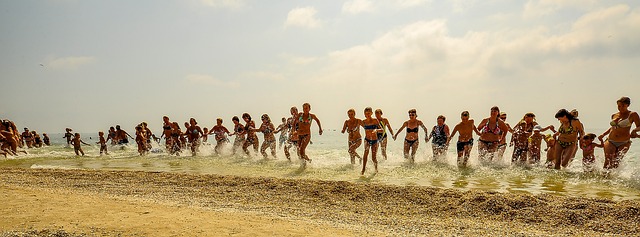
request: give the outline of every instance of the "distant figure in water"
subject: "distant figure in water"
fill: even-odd
[[[97,144],[100,144],[100,156],[104,155],[102,154],[104,153],[105,155],[109,155],[108,153],[107,146],[107,142],[109,138],[105,139],[104,134],[105,133],[101,131],[100,130],[98,134],[99,136],[99,142],[98,140]]]
[[[546,144],[545,153],[546,151],[546,158],[545,165],[548,169],[549,168],[553,167],[555,162],[555,149],[556,141],[552,134],[547,134],[544,139]]]
[[[356,156],[361,164],[362,163],[362,159],[357,152],[357,148],[362,144],[362,138],[360,132],[360,127],[362,123],[362,120],[355,117],[356,113],[354,109],[350,109],[347,111],[348,119],[344,121],[343,127],[341,133],[348,132],[348,152],[350,156],[352,166],[355,162]]]
[[[111,140],[111,145],[117,145],[117,131],[116,133],[115,127],[111,126],[109,129],[107,136],[108,136],[107,140]]]
[[[411,163],[415,162],[415,155],[417,151],[419,144],[419,138],[418,134],[419,130],[419,127],[422,127],[425,133],[425,143],[428,138],[428,132],[426,127],[423,122],[417,119],[417,113],[415,109],[410,109],[408,112],[409,120],[405,121],[393,138],[395,140],[400,132],[406,127],[406,133],[404,143],[404,158],[409,160]]]
[[[631,146],[631,138],[637,137],[637,133],[640,122],[640,116],[635,112],[628,109],[630,105],[631,101],[629,97],[622,97],[616,101],[618,112],[611,115],[610,128],[597,138],[602,142],[603,141],[603,137],[608,135],[607,140],[603,142],[604,146],[605,159],[604,166],[605,169],[614,169],[618,168],[621,161]],[[637,127],[631,132],[632,125]]]
[[[431,133],[427,139],[427,141],[432,139],[432,150],[434,159],[446,158],[446,152],[448,149],[447,141],[450,136],[450,132],[449,128],[447,124],[445,124],[446,118],[444,115],[439,115],[437,118],[437,124],[433,128]]]
[[[478,128],[480,132],[480,137],[478,140],[478,149],[479,157],[481,161],[491,161],[495,156],[498,150],[498,146],[506,137],[507,132],[509,129],[503,121],[499,118],[500,110],[497,106],[491,107],[490,117],[484,119],[479,123]]]
[[[298,114],[297,119],[294,119],[294,127],[296,127],[298,137],[300,158],[302,159],[302,163],[303,167],[306,167],[306,161],[311,162],[311,160],[306,154],[306,149],[308,145],[311,140],[311,129],[312,121],[316,121],[319,128],[319,135],[322,135],[323,131],[319,120],[315,114],[310,113],[311,107],[310,103],[303,103],[303,112]]]
[[[78,156],[81,154],[83,157],[85,154],[81,147],[81,144],[87,145],[91,145],[81,140],[81,136],[79,133],[75,133],[74,137],[71,141],[70,143],[73,145],[75,154]]]
[[[364,151],[361,175],[364,175],[368,158],[369,151],[371,150],[371,157],[374,164],[376,174],[378,171],[378,164],[376,156],[377,152],[378,144],[378,138],[377,134],[380,129],[381,131],[380,122],[376,119],[372,118],[373,112],[371,106],[364,109],[365,118],[361,124],[365,131],[365,143],[364,145],[365,151]]]
[[[467,166],[468,161],[473,144],[473,132],[479,135],[479,132],[474,124],[474,120],[470,118],[468,110],[461,113],[461,122],[456,125],[447,140],[446,144],[448,146],[450,142],[452,137],[454,137],[456,133],[460,133],[458,139],[456,146],[457,154],[457,162],[458,166],[462,168]]]
[[[117,144],[120,145],[125,145],[129,143],[128,137],[129,138],[134,139],[133,137],[124,130],[121,129],[120,125],[116,125],[116,136]]]
[[[70,128],[66,128],[65,131],[66,131],[63,138],[66,138],[67,144],[67,146],[70,146],[71,142],[71,140],[72,140],[74,136],[72,132],[72,129]]]
[[[46,146],[50,146],[50,139],[48,135],[46,134],[48,133],[43,133],[43,142]]]
[[[378,139],[384,160],[387,160],[387,155],[386,151],[387,147],[387,128],[392,137],[394,133],[387,118],[382,117],[383,113],[381,109],[376,109],[375,112],[375,116],[376,118],[379,122],[382,130],[379,130],[377,134],[378,135]]]
[[[200,137],[204,135],[204,133],[200,126],[197,125],[197,121],[193,118],[190,118],[189,122],[189,126],[187,130],[186,131],[186,135],[190,144],[190,148],[192,153],[192,156],[196,156],[197,152],[199,151],[200,141]]]

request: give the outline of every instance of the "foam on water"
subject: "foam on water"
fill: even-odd
[[[229,145],[225,149],[225,155],[220,156],[214,155],[213,145],[202,145],[198,156],[192,158],[189,152],[183,152],[182,156],[170,156],[165,153],[152,153],[143,157],[138,156],[135,145],[109,147],[109,155],[99,156],[99,146],[83,146],[86,157],[76,157],[72,148],[64,147],[62,140],[54,140],[55,144],[50,147],[28,150],[29,154],[5,159],[0,157],[0,166],[9,167],[71,169],[133,170],[250,176],[268,176],[272,177],[333,180],[400,185],[412,185],[431,186],[466,190],[471,189],[505,192],[545,193],[574,196],[604,198],[616,200],[640,199],[640,162],[638,161],[640,146],[635,143],[625,158],[620,169],[609,175],[583,173],[580,160],[581,154],[580,150],[569,169],[561,171],[552,170],[539,166],[526,167],[512,166],[509,158],[512,151],[509,147],[503,159],[486,163],[479,163],[477,157],[477,147],[474,146],[468,169],[457,169],[455,147],[449,150],[446,160],[433,161],[431,154],[431,145],[422,141],[416,159],[416,163],[410,164],[405,161],[402,154],[402,140],[395,141],[389,140],[388,151],[388,160],[384,160],[378,152],[380,173],[373,175],[373,164],[370,160],[367,165],[367,172],[364,177],[360,177],[361,165],[350,165],[347,151],[346,136],[334,131],[327,131],[321,136],[313,135],[313,144],[308,147],[308,155],[314,160],[305,169],[301,169],[299,161],[290,162],[286,160],[281,148],[277,151],[278,159],[263,160],[261,154],[255,154],[250,158],[240,155],[241,149],[232,157]],[[603,161],[602,149],[596,151],[596,166],[600,172]],[[96,141],[86,138],[90,136],[84,134],[83,139],[89,143]],[[154,143],[154,149],[163,149],[161,145]],[[358,150],[362,156],[363,147]]]

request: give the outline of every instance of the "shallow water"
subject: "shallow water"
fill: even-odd
[[[414,164],[407,163],[402,156],[402,140],[388,142],[388,160],[381,160],[378,174],[373,174],[373,165],[370,161],[367,165],[367,172],[363,178],[359,174],[361,166],[349,164],[349,157],[346,150],[346,136],[336,131],[325,131],[325,135],[319,136],[315,133],[312,138],[313,144],[308,147],[308,154],[314,161],[302,170],[298,161],[289,162],[284,157],[282,150],[278,149],[278,158],[265,160],[258,154],[250,158],[237,155],[232,157],[229,145],[225,149],[226,154],[221,156],[213,155],[213,145],[203,145],[198,156],[193,157],[186,153],[181,156],[170,156],[165,153],[153,153],[143,157],[138,156],[135,145],[110,147],[110,155],[99,156],[99,146],[83,146],[86,157],[76,157],[72,148],[63,147],[62,135],[52,134],[54,146],[28,150],[29,154],[16,157],[0,158],[0,166],[5,167],[114,170],[131,170],[250,176],[264,176],[290,178],[317,179],[401,185],[414,185],[461,189],[463,190],[474,189],[491,191],[540,194],[545,193],[560,195],[611,199],[616,200],[640,199],[640,176],[639,145],[635,144],[625,158],[620,169],[606,176],[601,174],[603,158],[602,149],[596,150],[597,170],[594,174],[583,174],[580,160],[581,150],[568,170],[560,171],[551,170],[540,166],[524,167],[510,165],[511,148],[508,148],[503,160],[480,164],[477,160],[477,149],[475,145],[470,160],[470,168],[458,169],[456,165],[455,146],[450,149],[446,160],[434,161],[431,156],[431,145],[422,141]],[[96,138],[85,133],[83,140],[88,143],[95,143]],[[154,143],[154,148],[163,147]],[[362,156],[363,147],[358,150]]]

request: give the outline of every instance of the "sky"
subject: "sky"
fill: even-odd
[[[527,112],[536,113],[538,123],[559,125],[553,115],[562,108],[579,110],[581,120],[587,128],[606,128],[611,114],[616,112],[616,100],[624,95],[632,99],[631,110],[638,110],[640,82],[640,1],[550,0],[370,0],[328,1],[284,0],[277,1],[247,0],[120,1],[68,0],[0,0],[0,118],[13,120],[17,125],[41,132],[58,133],[68,126],[79,132],[96,132],[118,124],[131,133],[136,124],[146,120],[155,132],[160,132],[162,115],[182,124],[193,116],[203,128],[213,126],[217,117],[223,118],[228,128],[232,126],[231,117],[246,112],[256,119],[266,112],[277,126],[281,117],[289,116],[289,107],[309,102],[325,129],[341,129],[348,109],[354,108],[360,118],[365,107],[380,108],[396,130],[407,118],[407,110],[416,108],[420,119],[430,128],[442,113],[451,127],[458,122],[461,111],[466,110],[478,121],[488,116],[492,105],[509,114],[508,122],[514,124]]]

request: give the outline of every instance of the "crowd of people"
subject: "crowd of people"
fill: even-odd
[[[631,102],[628,97],[622,97],[617,102],[618,112],[611,116],[610,128],[599,136],[584,131],[584,126],[578,118],[578,110],[560,109],[555,116],[561,124],[557,127],[550,125],[543,127],[536,122],[535,113],[527,113],[513,126],[507,123],[507,115],[496,106],[491,108],[489,116],[483,119],[477,125],[467,110],[462,112],[460,121],[451,129],[446,123],[446,117],[442,115],[438,116],[430,132],[424,123],[417,119],[417,112],[414,108],[408,111],[408,118],[395,133],[388,119],[383,117],[382,109],[373,110],[370,106],[364,109],[364,119],[356,118],[356,112],[353,108],[347,111],[348,119],[344,122],[342,133],[348,132],[347,145],[351,163],[355,165],[357,159],[362,165],[361,175],[365,173],[369,154],[376,173],[378,169],[377,153],[380,147],[383,159],[387,159],[386,149],[389,136],[396,140],[401,132],[405,131],[403,155],[410,162],[414,162],[416,153],[420,143],[419,132],[421,127],[425,134],[425,143],[431,141],[434,159],[444,159],[452,139],[458,134],[456,145],[458,167],[467,167],[476,134],[477,138],[479,161],[492,161],[503,157],[507,146],[513,147],[511,161],[515,164],[541,164],[542,146],[544,141],[546,154],[545,164],[556,169],[566,168],[574,158],[579,148],[583,151],[582,165],[586,171],[592,171],[595,160],[595,148],[602,148],[604,152],[604,169],[616,169],[631,145],[631,138],[638,137],[640,118],[637,113],[628,109]],[[282,123],[276,127],[267,113],[260,116],[261,123],[258,127],[249,113],[241,114],[244,125],[237,116],[232,117],[233,127],[231,131],[223,125],[223,118],[216,118],[216,125],[209,129],[200,127],[194,117],[184,124],[184,133],[178,122],[172,122],[169,117],[163,116],[163,133],[158,137],[152,133],[145,121],[135,127],[135,137],[126,132],[118,125],[111,127],[107,133],[99,132],[100,155],[108,153],[108,145],[127,145],[130,139],[135,140],[140,156],[152,152],[152,141],[160,143],[163,138],[166,152],[171,155],[179,155],[187,149],[194,157],[199,151],[200,144],[208,142],[208,136],[213,134],[216,144],[213,152],[219,155],[226,144],[231,143],[233,155],[240,147],[244,154],[250,155],[250,149],[268,159],[267,149],[270,149],[271,156],[275,158],[278,143],[282,149],[287,159],[291,160],[291,147],[304,166],[313,160],[306,154],[306,149],[311,141],[311,125],[315,120],[321,136],[323,131],[318,117],[310,112],[312,106],[306,102],[302,107],[303,112],[299,112],[295,106],[290,109],[291,118],[282,118]],[[18,148],[25,147],[29,148],[50,145],[50,140],[45,132],[42,137],[36,132],[24,127],[24,133],[19,133],[15,123],[4,119],[0,124],[1,152],[4,156],[27,152]],[[84,155],[81,145],[89,145],[80,138],[80,133],[73,133],[71,128],[67,128],[64,136],[68,146],[73,146],[76,155]],[[364,152],[361,157],[356,150],[364,143]],[[263,133],[263,141],[260,145],[257,133]],[[361,126],[364,131],[364,142],[360,130]],[[512,134],[510,141],[506,139],[508,133]],[[542,134],[551,129],[552,134]],[[228,136],[235,136],[232,143]],[[630,129],[635,123],[636,129]],[[277,140],[276,133],[281,133]]]

